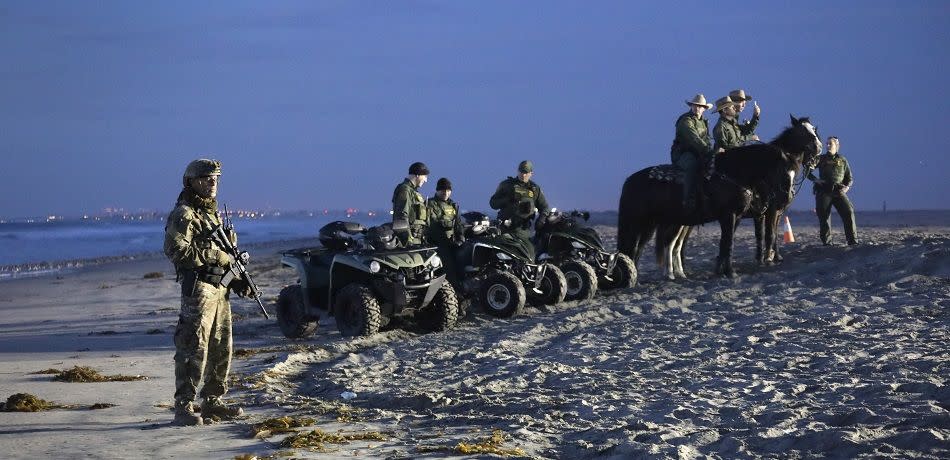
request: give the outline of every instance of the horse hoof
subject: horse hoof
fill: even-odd
[[[667,279],[671,281],[675,281],[676,277],[675,276],[673,273],[671,273],[667,275]]]
[[[676,276],[683,279],[687,279],[687,277],[684,272],[681,271],[676,273]]]

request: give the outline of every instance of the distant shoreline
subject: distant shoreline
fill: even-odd
[[[27,277],[39,277],[57,274],[64,271],[119,262],[157,260],[165,257],[161,251],[148,251],[139,253],[55,261],[46,261],[29,263],[0,265],[0,282],[7,280],[17,279]],[[288,246],[305,245],[309,244],[316,245],[318,241],[314,238],[299,238],[297,239],[285,239],[253,243],[242,245],[242,249],[264,249],[287,245]]]

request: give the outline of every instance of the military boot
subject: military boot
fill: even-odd
[[[216,417],[220,419],[227,420],[243,415],[243,409],[239,407],[232,407],[227,405],[218,397],[207,397],[201,405],[201,413],[203,417],[208,418]]]
[[[180,426],[189,426],[202,425],[203,421],[201,416],[195,413],[194,409],[190,401],[176,401],[175,408],[175,416],[172,424]]]

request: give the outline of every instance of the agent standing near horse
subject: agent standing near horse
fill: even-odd
[[[703,94],[697,94],[693,99],[685,102],[691,110],[679,116],[675,124],[675,137],[670,151],[672,164],[685,173],[682,187],[683,195],[683,207],[685,213],[690,214],[695,210],[697,201],[702,199],[703,189],[702,178],[704,169],[711,157],[712,153],[709,137],[708,120],[701,115],[713,105],[707,103]]]
[[[518,173],[516,177],[509,177],[500,183],[490,199],[490,207],[498,211],[498,219],[502,221],[508,221],[507,225],[500,225],[501,231],[530,242],[532,224],[538,213],[545,214],[551,212],[547,200],[539,185],[532,181],[533,173],[533,165],[531,161],[525,160],[518,164]]]
[[[819,172],[818,178],[810,171],[806,177],[814,182],[813,192],[816,198],[815,210],[818,215],[820,228],[820,238],[823,244],[829,245],[831,207],[834,206],[842,220],[848,246],[857,245],[855,216],[853,206],[846,194],[854,183],[850,167],[846,158],[838,153],[840,146],[838,137],[832,136],[827,139],[827,154],[820,156],[816,168]]]

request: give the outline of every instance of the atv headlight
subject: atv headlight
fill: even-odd
[[[433,255],[430,261],[431,266],[435,268],[438,268],[442,266],[442,262],[441,258],[437,255]]]
[[[378,261],[372,260],[369,265],[369,269],[371,273],[376,273],[380,271],[381,267],[381,266]]]
[[[512,259],[510,256],[502,252],[495,252],[496,256],[498,259],[507,261]]]
[[[576,248],[577,249],[584,249],[586,246],[582,243],[578,241],[572,241],[571,243],[572,247]]]

